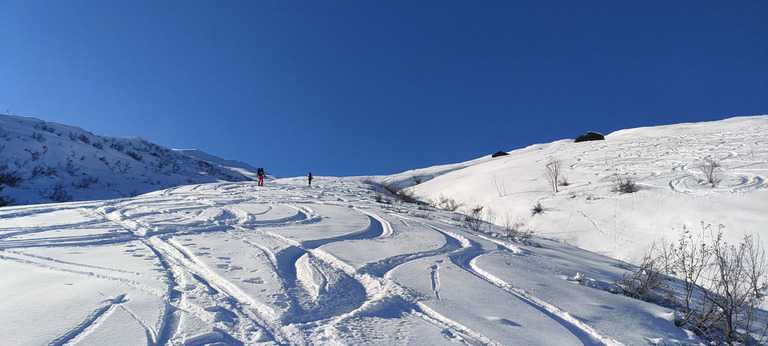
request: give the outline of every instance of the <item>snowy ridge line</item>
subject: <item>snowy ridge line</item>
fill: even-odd
[[[108,316],[114,309],[117,305],[125,303],[128,301],[125,294],[123,294],[112,299],[104,300],[105,304],[95,310],[83,321],[74,328],[68,332],[52,341],[49,345],[62,346],[72,341],[81,335],[86,334],[89,329],[99,321],[103,317]]]
[[[572,315],[541,299],[536,297],[521,289],[513,287],[505,281],[480,268],[476,263],[477,256],[470,261],[470,265],[473,270],[487,281],[497,286],[519,298],[544,309],[550,313],[560,318],[586,333],[591,337],[607,345],[613,346],[624,345],[624,344],[600,333],[590,326]]]

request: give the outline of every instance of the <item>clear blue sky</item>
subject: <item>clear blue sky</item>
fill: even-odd
[[[72,1],[0,0],[0,111],[81,127],[101,135],[137,136],[170,148],[194,148],[261,167],[282,178],[307,174],[341,176],[383,174],[472,159],[499,151],[576,136],[590,130],[606,133],[625,128],[727,118],[768,113],[768,1],[392,1]]]

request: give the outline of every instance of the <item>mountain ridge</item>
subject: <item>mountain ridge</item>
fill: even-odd
[[[252,181],[256,171],[248,164],[220,158],[197,150],[193,152],[169,149],[137,137],[117,137],[96,135],[79,127],[49,122],[30,117],[0,114],[0,174],[5,182],[4,196],[16,204],[30,204],[128,197],[149,192],[186,184],[220,181]]]

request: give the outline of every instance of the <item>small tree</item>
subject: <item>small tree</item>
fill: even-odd
[[[720,163],[716,160],[710,157],[708,157],[703,160],[703,163],[699,167],[706,177],[707,183],[711,184],[713,188],[718,184],[720,180],[719,177],[721,173],[720,167]]]
[[[549,155],[545,168],[544,173],[547,180],[555,193],[559,192],[558,191],[558,187],[560,179],[562,172],[562,167],[563,161]]]

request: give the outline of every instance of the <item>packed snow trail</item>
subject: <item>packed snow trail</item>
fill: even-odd
[[[655,317],[669,313],[665,309],[595,289],[576,289],[586,301],[607,294],[632,315],[620,315],[560,301],[550,294],[571,292],[575,285],[562,274],[575,268],[588,274],[590,266],[601,266],[596,277],[607,283],[622,275],[610,259],[550,241],[538,240],[539,247],[514,244],[492,235],[468,231],[451,213],[431,208],[426,216],[423,207],[398,203],[376,204],[371,187],[358,178],[317,178],[314,187],[307,188],[302,179],[282,179],[260,188],[251,183],[221,183],[185,186],[120,200],[0,209],[0,266],[4,279],[0,284],[0,322],[7,327],[0,331],[0,340],[16,345],[59,344],[105,344],[146,340],[146,344],[411,344],[462,344],[485,345],[526,343],[607,345],[644,343],[647,337],[669,343],[695,341],[669,321],[661,322]],[[513,269],[508,263],[528,259],[544,262],[546,270],[534,270],[549,287],[547,298],[509,279],[505,273]],[[626,320],[626,330],[614,327],[617,320]]]

